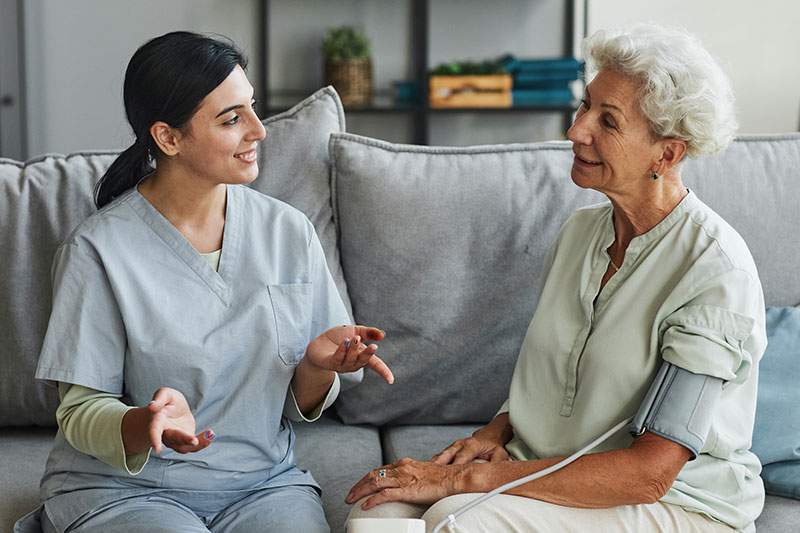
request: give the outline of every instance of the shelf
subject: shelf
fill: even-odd
[[[382,114],[397,114],[421,112],[427,114],[478,113],[573,113],[578,107],[580,102],[576,101],[565,104],[524,106],[515,106],[504,108],[478,108],[474,107],[456,108],[435,108],[428,106],[411,103],[397,103],[387,94],[380,93],[375,95],[370,103],[364,106],[345,106],[345,113]],[[310,90],[286,90],[276,91],[269,99],[269,106],[266,111],[268,116],[276,114],[287,110],[307,96],[314,92]]]
[[[364,106],[345,106],[346,114],[409,115],[412,124],[414,144],[428,145],[430,117],[457,114],[523,114],[552,113],[561,115],[565,131],[571,125],[574,113],[578,107],[578,102],[554,105],[533,105],[504,108],[431,108],[428,104],[428,62],[430,38],[430,16],[429,7],[431,0],[411,0],[411,22],[410,33],[412,74],[408,81],[416,81],[419,91],[420,103],[395,103],[390,90],[379,89],[370,103]],[[313,90],[269,90],[269,46],[270,0],[261,0],[259,19],[262,67],[259,83],[260,99],[265,108],[264,115],[268,116],[285,111],[315,91]],[[563,26],[563,57],[573,57],[574,23],[574,3],[579,0],[568,0],[565,4]],[[586,13],[586,0],[584,0],[584,13]]]
[[[547,105],[525,106],[516,106],[501,108],[435,108],[427,107],[423,110],[430,113],[515,113],[520,112],[524,113],[551,112],[571,113],[578,109],[579,102],[575,102],[567,104]]]
[[[344,106],[345,113],[373,113],[377,114],[394,113],[409,113],[419,111],[419,105],[412,103],[396,103],[391,96],[383,93],[377,93],[368,105],[358,106]],[[267,114],[270,115],[284,111],[290,108],[301,100],[314,92],[314,90],[283,90],[279,91],[275,91],[269,96]]]

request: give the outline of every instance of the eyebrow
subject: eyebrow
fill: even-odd
[[[603,103],[599,105],[602,107],[609,108],[613,109],[617,111],[621,114],[623,118],[626,118],[624,113],[621,108],[618,107],[614,105],[606,103]],[[591,98],[590,92],[589,91],[588,86],[584,88],[586,95],[587,95]]]
[[[238,105],[230,106],[225,108],[216,115],[215,118],[217,118],[231,111],[244,107],[241,103]]]

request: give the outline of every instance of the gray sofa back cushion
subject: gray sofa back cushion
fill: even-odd
[[[684,166],[682,173],[686,185],[694,190],[700,198],[719,214],[741,234],[753,254],[762,283],[767,306],[792,306],[800,304],[800,169],[800,134],[758,135],[741,136],[720,155],[689,160]]]
[[[94,184],[116,157],[116,152],[73,154],[69,156],[46,155],[23,164],[9,160],[0,160],[0,248],[0,324],[0,426],[15,425],[53,425],[57,399],[56,391],[32,379],[49,316],[51,297],[50,271],[54,252],[62,240],[82,221],[96,210],[91,196]]]
[[[12,425],[53,425],[57,399],[55,390],[34,381],[33,376],[49,316],[51,293],[50,269],[55,249],[74,227],[95,211],[92,196],[93,187],[116,156],[115,152],[44,156],[25,163],[5,159],[0,161],[0,238],[0,309],[0,427]],[[344,122],[341,103],[332,88],[323,88],[287,112],[264,120],[268,135],[260,148],[260,174],[252,187],[290,203],[305,213],[315,225],[326,254],[330,269],[347,305],[349,300],[339,264],[330,200],[328,154],[327,145],[330,134],[343,130]]]
[[[406,424],[477,422],[489,420],[505,399],[522,338],[536,306],[538,280],[543,257],[567,216],[577,207],[603,199],[599,194],[574,187],[569,174],[572,156],[568,142],[450,148],[397,145],[348,134],[334,134],[331,140],[333,208],[339,227],[343,263],[356,321],[385,329],[388,334],[379,351],[396,374],[396,383],[390,387],[369,372],[360,386],[342,393],[336,404],[339,414],[347,423]]]
[[[344,133],[332,137],[334,211],[339,225],[343,264],[357,322],[377,325],[388,331],[381,350],[398,379],[390,388],[368,373],[362,386],[341,394],[336,409],[348,423],[404,424],[457,423],[488,421],[505,398],[521,341],[536,305],[540,265],[562,222],[576,207],[605,198],[577,188],[569,177],[572,155],[568,142],[463,148],[418,147],[395,145]],[[764,286],[768,305],[793,305],[800,302],[800,250],[796,233],[799,229],[800,135],[741,137],[721,155],[687,162],[682,172],[689,187],[741,232],[753,252]]]

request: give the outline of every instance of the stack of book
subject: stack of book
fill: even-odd
[[[584,63],[574,58],[540,59],[520,59],[509,55],[504,57],[500,61],[505,71],[512,75],[513,80],[512,93],[513,106],[553,106],[569,104],[575,99],[570,86],[573,81],[581,78]]]

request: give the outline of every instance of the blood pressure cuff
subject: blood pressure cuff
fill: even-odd
[[[691,451],[694,459],[702,449],[710,429],[713,413],[722,391],[723,379],[701,374],[695,374],[665,361],[659,370],[638,411],[628,429],[632,435],[639,436],[648,431],[682,445]]]

